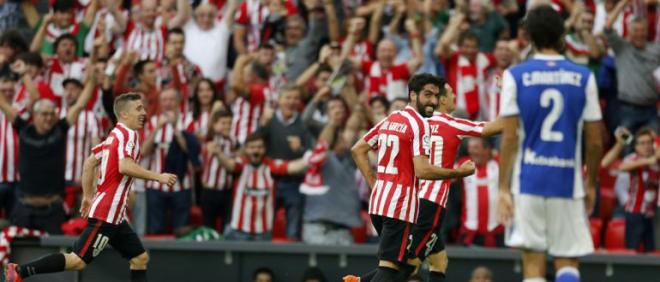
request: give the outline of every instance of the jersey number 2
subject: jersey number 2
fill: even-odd
[[[542,92],[540,98],[540,103],[541,107],[545,108],[552,107],[549,114],[545,118],[542,124],[540,137],[542,141],[553,142],[559,142],[563,141],[563,133],[559,131],[553,131],[552,129],[554,125],[558,120],[560,116],[563,111],[564,103],[563,97],[557,89],[551,88]]]
[[[394,165],[394,161],[399,151],[399,138],[395,135],[381,134],[378,138],[379,149],[378,158],[378,164],[377,171],[378,173],[393,174],[398,174],[398,169]],[[386,161],[384,156],[388,155],[389,159],[386,166],[381,165]],[[391,148],[391,150],[387,149]]]

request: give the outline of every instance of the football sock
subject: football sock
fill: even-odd
[[[65,270],[65,257],[63,253],[53,254],[47,255],[37,260],[23,265],[19,265],[18,270],[19,274],[22,278],[26,278],[38,274],[47,273],[60,272]]]
[[[522,281],[524,282],[546,282],[545,278],[537,277],[535,278],[527,278]]]
[[[394,269],[386,267],[378,267],[378,270],[376,274],[371,281],[374,282],[394,282],[398,272],[396,269]]]
[[[146,276],[146,270],[131,270],[131,276],[130,274],[131,280],[131,282],[145,282],[147,281]]]
[[[376,274],[378,270],[378,268],[376,268],[365,274],[360,276],[360,282],[371,282],[371,281]]]
[[[580,275],[578,269],[577,269],[573,267],[563,267],[557,271],[555,281],[558,282],[580,282]]]
[[[429,282],[441,282],[445,281],[445,274],[441,272],[430,271],[429,274]]]

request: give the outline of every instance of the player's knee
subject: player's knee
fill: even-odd
[[[142,268],[146,267],[149,261],[149,256],[147,252],[145,252],[131,259],[130,262],[131,266],[135,268]]]
[[[86,264],[78,255],[71,253],[67,254],[65,254],[65,268],[68,270],[72,270],[76,271],[83,270],[86,266]]]

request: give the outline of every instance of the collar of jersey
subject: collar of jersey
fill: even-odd
[[[536,54],[532,57],[535,59],[542,60],[561,60],[565,58],[563,55],[552,55],[540,54]]]
[[[403,109],[409,112],[412,112],[413,113],[418,117],[422,119],[423,119],[423,116],[412,107],[413,106],[408,105]]]

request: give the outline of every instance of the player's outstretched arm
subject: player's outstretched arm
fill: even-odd
[[[163,184],[171,186],[175,184],[177,180],[176,175],[168,173],[157,173],[143,168],[136,163],[133,159],[129,158],[123,158],[119,163],[119,171],[121,174],[129,176],[146,180],[157,181]]]
[[[94,183],[94,177],[97,166],[101,163],[101,159],[98,159],[93,153],[85,160],[82,175],[82,182],[83,196],[80,209],[81,217],[83,218],[87,217],[89,210],[91,206],[93,197],[96,191]]]
[[[80,96],[77,100],[75,104],[69,109],[66,118],[69,125],[73,125],[77,123],[78,118],[80,114],[84,109],[88,102],[91,98],[93,92],[96,85],[96,78],[95,71],[89,71],[87,74],[87,78],[83,89]]]
[[[500,163],[499,182],[498,205],[498,218],[500,222],[505,225],[509,225],[513,214],[513,204],[510,189],[510,183],[514,160],[518,149],[518,135],[517,130],[519,126],[519,117],[517,116],[502,117],[503,129],[502,139],[500,147]]]
[[[352,156],[358,168],[365,179],[370,190],[374,186],[376,181],[376,177],[370,164],[369,161],[368,153],[371,149],[368,143],[362,139],[359,140],[351,149]]]
[[[503,124],[502,117],[497,117],[496,120],[489,122],[486,123],[482,131],[482,137],[490,137],[496,135],[501,134],[503,130]]]
[[[427,156],[415,156],[413,159],[414,170],[416,176],[422,179],[433,180],[437,180],[455,178],[459,178],[463,177],[468,176],[474,173],[475,167],[474,163],[472,161],[468,161],[462,164],[459,168],[455,169],[450,169],[444,168],[430,164],[429,160]]]
[[[290,174],[298,174],[306,171],[308,167],[308,162],[305,158],[301,158],[289,162],[287,166],[287,173]]]

